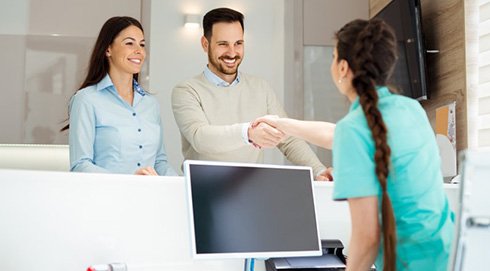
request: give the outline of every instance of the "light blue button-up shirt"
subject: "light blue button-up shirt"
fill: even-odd
[[[70,114],[69,144],[70,150],[70,161],[71,171],[84,172],[96,172],[134,174],[138,168],[150,166],[155,168],[159,175],[177,175],[168,163],[163,141],[163,131],[161,123],[159,105],[156,99],[147,93],[134,81],[134,98],[132,106],[122,99],[117,92],[109,76],[108,74],[98,83],[80,90],[72,97],[69,108]]]
[[[241,73],[237,72],[237,76],[233,82],[229,83],[224,80],[211,71],[207,65],[204,70],[204,75],[207,80],[214,85],[220,87],[228,87],[237,85],[240,81],[240,74]]]

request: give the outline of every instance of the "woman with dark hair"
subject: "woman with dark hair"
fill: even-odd
[[[328,148],[333,142],[334,190],[334,200],[348,200],[351,214],[352,230],[346,270],[367,270],[375,261],[378,270],[446,270],[453,236],[453,216],[443,189],[443,182],[437,145],[425,112],[417,101],[395,94],[386,86],[396,61],[396,38],[391,28],[380,19],[368,20],[356,20],[347,24],[336,33],[337,44],[334,50],[331,74],[337,87],[352,103],[348,114],[334,126],[330,123],[292,120],[270,116],[257,119],[255,123],[266,122],[287,134],[299,137],[318,145]]]
[[[169,165],[163,143],[163,131],[160,118],[160,110],[157,100],[150,94],[140,87],[137,80],[146,56],[144,35],[142,26],[136,19],[124,16],[111,18],[102,26],[91,56],[87,76],[79,89],[71,99],[69,109],[69,123],[62,130],[69,129],[69,138],[71,171],[86,172],[100,172],[145,175],[176,175],[175,171]]]

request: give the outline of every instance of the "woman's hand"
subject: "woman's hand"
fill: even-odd
[[[251,127],[255,127],[259,125],[261,123],[265,123],[279,130],[281,129],[277,126],[279,126],[279,122],[280,118],[276,115],[267,115],[260,117],[255,120],[251,123]]]
[[[143,167],[136,170],[137,171],[133,174],[138,175],[144,175],[159,176],[153,167]]]
[[[264,122],[261,122],[254,126],[251,125],[248,129],[248,137],[251,142],[256,146],[260,148],[271,148],[275,147],[280,143],[284,141],[288,137],[284,133],[270,125]]]

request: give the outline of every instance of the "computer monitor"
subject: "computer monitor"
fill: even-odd
[[[392,27],[396,35],[398,51],[398,60],[394,68],[393,74],[389,80],[390,83],[399,88],[401,94],[419,100],[424,100],[428,99],[430,95],[427,84],[426,52],[422,24],[422,17],[420,0],[392,0],[377,14],[373,17],[382,19]]]
[[[191,230],[192,252],[194,258],[259,258],[309,256],[321,256],[321,247],[317,222],[313,189],[312,172],[309,167],[217,162],[187,160],[184,164],[184,171],[187,184]]]

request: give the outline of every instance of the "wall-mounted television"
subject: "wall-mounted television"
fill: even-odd
[[[188,196],[191,230],[192,252],[193,257],[198,259],[221,258],[258,258],[308,256],[318,256],[322,253],[316,216],[311,167],[267,165],[239,163],[185,160],[184,167]]]
[[[398,42],[398,60],[391,78],[389,82],[398,88],[401,94],[419,100],[425,100],[429,98],[427,86],[426,51],[424,44],[424,38],[422,28],[422,21],[420,0],[393,0],[377,14],[373,17],[382,19],[394,29]]]

